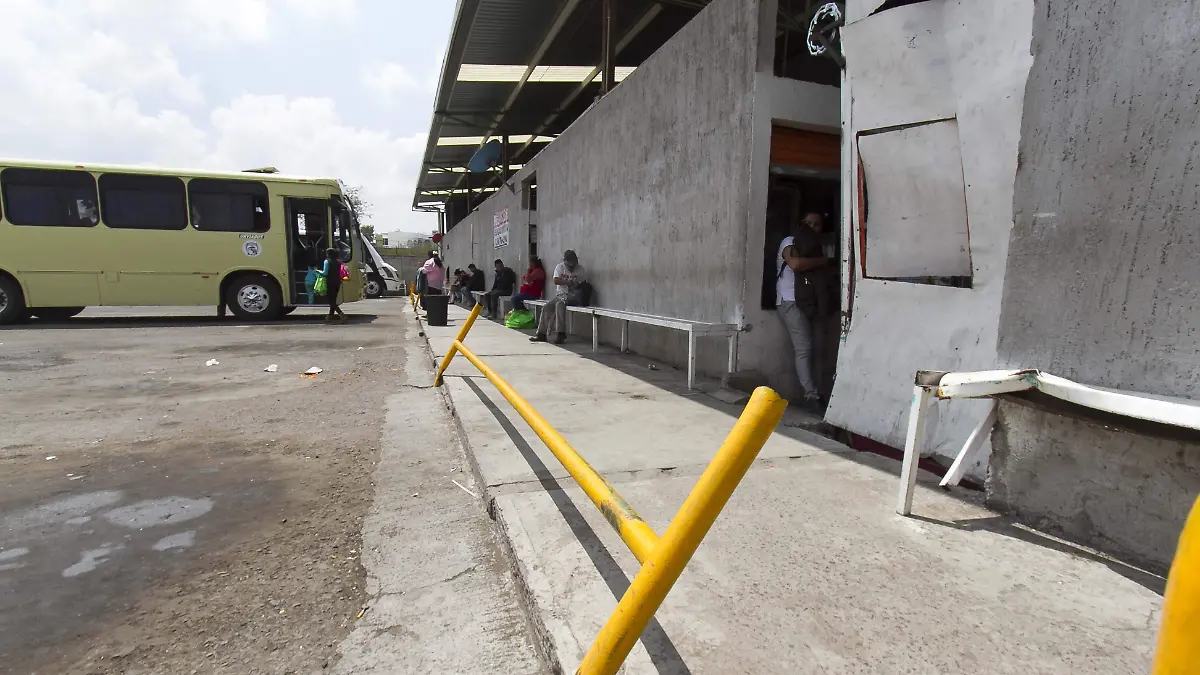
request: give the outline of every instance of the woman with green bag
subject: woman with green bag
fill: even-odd
[[[336,249],[330,248],[326,250],[326,258],[314,288],[319,293],[323,293],[328,300],[330,309],[325,321],[345,321],[346,315],[338,305],[341,284],[345,275],[345,269],[338,256]]]

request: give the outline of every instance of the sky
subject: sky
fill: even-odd
[[[372,223],[379,233],[397,231],[427,233],[436,228],[436,215],[411,212],[412,198],[433,110],[433,101],[456,2],[449,0],[0,0],[0,157],[229,170],[274,166],[284,173],[337,178],[362,187],[363,197],[374,205]]]

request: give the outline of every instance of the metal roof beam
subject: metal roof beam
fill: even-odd
[[[505,118],[519,96],[528,80],[580,3],[580,0],[567,0],[560,10],[549,28],[538,45],[526,68],[525,72],[521,79],[516,83],[502,108],[502,112],[492,123],[484,137],[484,142],[501,127]],[[533,138],[537,137],[536,133]]]
[[[535,138],[558,119],[562,112],[580,96],[601,72],[601,66],[596,66],[591,72],[590,76],[580,83],[546,119],[537,128],[532,135]],[[652,6],[622,37],[614,47],[614,58],[618,55],[663,11],[662,3],[657,3]],[[513,156],[519,156],[528,149],[532,142],[525,142]]]
[[[470,34],[474,27],[475,20],[481,0],[458,0],[451,34],[443,60],[443,71],[435,97],[435,111],[446,108],[450,99],[455,81],[454,77],[448,78],[447,74],[452,68],[456,71],[465,52]],[[427,142],[424,158],[428,162],[437,147],[436,139],[440,136],[441,119],[435,112]],[[420,175],[416,184],[420,185]],[[417,200],[414,194],[414,207]],[[461,26],[463,31],[457,30]]]

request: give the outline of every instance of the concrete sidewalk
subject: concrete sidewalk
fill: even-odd
[[[1111,674],[1148,672],[1159,618],[1163,580],[1016,526],[977,505],[977,495],[964,491],[943,492],[930,475],[922,475],[913,519],[893,514],[899,464],[799,429],[778,428],[627,661],[625,673],[916,673]],[[526,335],[480,319],[465,342],[534,405],[661,534],[741,411],[702,392],[686,392],[683,373],[640,357],[607,351],[593,357],[589,344],[574,342],[561,347],[527,342]],[[516,564],[516,571],[550,657],[572,673],[638,568],[632,555],[525,422],[465,358],[457,357],[445,383],[475,465]],[[445,353],[467,312],[451,306],[449,327],[425,327],[434,353]]]

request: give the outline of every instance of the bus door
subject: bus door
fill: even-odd
[[[330,233],[327,201],[321,199],[285,198],[285,210],[288,226],[288,251],[291,286],[287,304],[296,305],[309,304],[305,280],[311,266],[320,269],[326,256],[326,251],[330,246]]]

